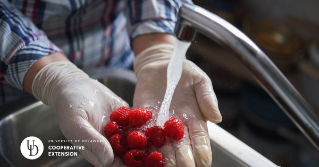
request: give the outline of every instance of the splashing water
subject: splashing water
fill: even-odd
[[[164,124],[169,118],[169,109],[174,91],[181,77],[183,66],[183,60],[185,56],[186,52],[189,47],[191,43],[189,42],[184,42],[177,40],[176,39],[175,46],[175,47],[168,66],[167,71],[167,86],[163,102],[160,109],[157,120],[156,124],[158,125],[156,126],[164,126]]]

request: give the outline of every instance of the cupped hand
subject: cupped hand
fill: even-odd
[[[84,157],[91,163],[96,166],[108,166],[113,162],[114,156],[112,148],[107,139],[103,136],[104,132],[104,127],[109,120],[109,114],[116,109],[122,106],[129,106],[124,101],[103,85],[97,81],[89,78],[84,78],[72,82],[66,85],[60,92],[57,97],[53,106],[57,116],[61,131],[67,139],[72,140],[71,144],[75,145],[84,146],[86,150],[79,150]],[[77,140],[81,142],[76,142]]]
[[[210,140],[208,134],[206,121],[208,120],[216,123],[221,122],[222,118],[219,111],[217,99],[213,90],[212,84],[208,76],[198,67],[193,63],[187,60],[183,60],[183,69],[181,78],[176,87],[169,110],[171,115],[175,115],[179,117],[184,124],[184,136],[180,141],[165,145],[158,150],[162,152],[166,159],[166,166],[195,167],[193,166],[203,167],[211,166],[212,156],[210,145]],[[166,89],[167,72],[167,68],[172,50],[164,47],[155,47],[155,50],[149,49],[149,52],[142,53],[135,64],[136,69],[135,69],[138,80],[134,95],[133,108],[141,107],[153,109],[158,111],[163,100]]]
[[[40,71],[33,84],[33,93],[37,98],[42,100],[46,104],[51,106],[56,113],[60,128],[65,137],[75,146],[84,146],[84,150],[79,150],[86,160],[95,166],[99,167],[110,166],[123,166],[122,162],[119,158],[114,156],[112,148],[108,141],[104,136],[104,127],[109,120],[109,117],[112,111],[122,106],[128,106],[128,104],[103,85],[96,80],[90,78],[84,73],[72,64],[68,62],[59,62],[44,68],[44,70]]]

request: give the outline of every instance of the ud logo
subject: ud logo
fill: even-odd
[[[28,159],[33,160],[38,158],[42,155],[44,148],[42,141],[39,138],[32,136],[25,138],[22,142],[20,146],[20,149],[23,156]]]

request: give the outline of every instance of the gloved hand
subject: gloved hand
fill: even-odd
[[[67,61],[61,61],[59,62],[52,63],[42,68],[37,74],[33,82],[32,87],[33,95],[39,100],[52,107],[56,113],[60,128],[62,132],[67,139],[72,140],[72,144],[76,146],[84,146],[86,150],[79,150],[84,157],[91,163],[96,166],[121,166],[122,162],[118,157],[114,157],[112,148],[106,138],[101,134],[104,134],[104,127],[109,120],[109,116],[111,112],[121,106],[128,106],[128,104],[103,85],[96,80],[90,79],[86,74],[71,63]],[[75,142],[75,140],[79,140],[81,142]],[[86,142],[82,142],[82,140],[87,140]],[[91,142],[95,140],[97,142]]]
[[[201,69],[191,62],[185,59],[183,62],[183,69],[181,78],[175,90],[169,111],[174,113],[181,119],[185,126],[184,138],[177,142],[172,142],[173,148],[169,145],[165,145],[158,150],[166,157],[166,167],[176,166],[183,167],[204,167],[211,166],[212,156],[206,122],[208,120],[217,123],[222,120],[218,107],[218,103],[209,78]],[[133,108],[141,107],[160,110],[159,109],[163,100],[166,88],[167,74],[167,68],[169,61],[174,49],[174,45],[162,44],[147,48],[135,57],[134,68],[138,80],[134,95]]]

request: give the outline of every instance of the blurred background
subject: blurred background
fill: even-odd
[[[223,117],[223,121],[219,125],[257,151],[278,165],[284,167],[319,167],[319,154],[279,107],[259,85],[241,63],[231,53],[224,49],[214,42],[204,36],[199,34],[196,39],[192,44],[188,52],[187,57],[194,62],[206,72],[211,79],[219,102],[219,107]],[[204,8],[216,14],[231,23],[243,32],[258,45],[283,73],[317,112],[319,117],[319,12],[319,0],[192,0],[195,4]]]

